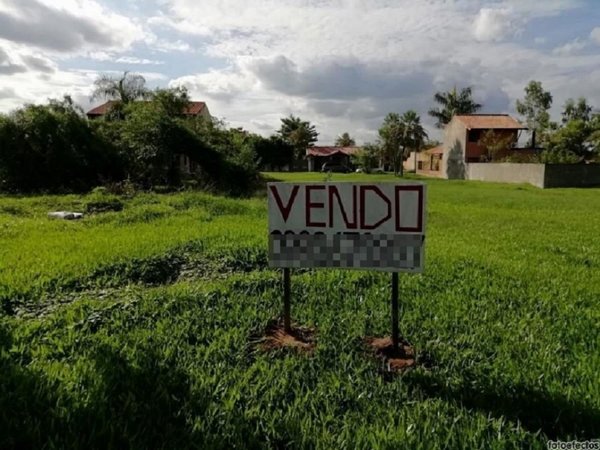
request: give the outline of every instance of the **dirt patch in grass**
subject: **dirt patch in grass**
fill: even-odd
[[[286,332],[282,319],[270,322],[263,334],[254,336],[251,340],[252,346],[257,349],[266,352],[282,349],[293,349],[305,353],[312,353],[316,344],[316,331],[312,328],[304,327],[293,324],[290,332]]]
[[[415,350],[407,341],[401,338],[398,349],[394,349],[391,337],[381,337],[383,338],[368,337],[364,341],[372,351],[384,364],[387,371],[392,372],[400,372],[406,370],[415,366],[416,362]]]

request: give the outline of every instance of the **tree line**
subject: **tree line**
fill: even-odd
[[[101,76],[95,81],[93,97],[114,100],[111,107],[101,119],[90,120],[68,95],[59,100],[51,99],[44,105],[26,105],[9,114],[0,114],[0,192],[82,192],[101,185],[115,185],[125,180],[142,188],[158,187],[199,186],[237,195],[250,193],[259,180],[259,169],[276,169],[292,165],[304,141],[317,139],[314,128],[307,133],[298,129],[298,118],[286,118],[279,133],[266,138],[239,128],[229,128],[224,122],[214,118],[184,116],[190,101],[188,92],[183,88],[148,90],[143,76],[126,73],[122,77]],[[181,156],[187,157],[195,169],[190,173],[181,172],[180,167]]]
[[[99,120],[89,121],[81,109],[67,96],[60,100],[50,100],[44,105],[26,105],[10,114],[0,114],[0,191],[11,192],[54,192],[85,191],[96,186],[128,181],[145,188],[153,186],[195,186],[208,187],[238,195],[250,192],[259,179],[259,170],[303,169],[306,149],[316,143],[319,134],[313,124],[293,115],[281,119],[280,129],[267,138],[239,128],[231,128],[216,118],[186,117],[183,113],[190,103],[188,92],[183,88],[148,90],[143,76],[125,72],[122,77],[100,76],[94,83],[93,98],[114,99],[111,109]],[[552,122],[549,112],[554,98],[537,80],[526,85],[524,97],[516,102],[516,110],[536,136],[536,142],[528,143],[543,148],[535,157],[542,162],[575,162],[597,158],[600,150],[600,114],[583,98],[566,102],[559,122]],[[355,157],[355,163],[366,170],[386,164],[397,174],[402,175],[403,163],[411,152],[418,152],[439,144],[430,140],[417,111],[409,110],[403,113],[388,113],[378,130],[378,141],[364,144]],[[436,127],[443,128],[457,114],[473,114],[483,107],[474,100],[471,87],[435,93],[433,100],[438,105],[427,113],[436,120]],[[490,160],[501,149],[515,144],[488,133],[479,142],[489,150]],[[336,138],[335,146],[352,147],[357,143],[346,131]],[[182,154],[193,163],[194,171],[183,174],[178,165]]]
[[[536,151],[521,156],[517,154],[505,158],[511,161],[519,162],[573,163],[597,160],[600,156],[600,112],[591,106],[585,98],[568,99],[563,108],[560,122],[553,122],[549,112],[552,106],[553,98],[552,94],[544,89],[540,81],[530,81],[524,90],[524,98],[516,101],[516,110],[529,129],[529,141],[524,145]],[[406,160],[411,152],[416,152],[436,146],[439,142],[428,140],[428,136],[420,121],[420,117],[413,109],[402,114],[388,113],[378,131],[379,137],[375,143],[367,143],[354,157],[355,163],[368,171],[375,167],[381,167],[383,161],[387,161],[392,166],[394,173],[402,175],[402,162]],[[455,115],[476,113],[484,106],[474,100],[471,86],[459,90],[455,88],[446,92],[437,92],[433,97],[438,106],[429,110],[428,114],[436,120],[436,127],[443,129]],[[481,136],[478,143],[484,150],[483,160],[492,161],[517,144],[512,138],[490,130]]]

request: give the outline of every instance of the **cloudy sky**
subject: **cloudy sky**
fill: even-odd
[[[90,107],[90,90],[98,73],[121,73],[125,70],[144,74],[149,87],[187,85],[194,100],[205,100],[212,114],[234,125],[267,135],[277,128],[281,117],[292,113],[313,122],[320,133],[319,144],[331,144],[337,135],[347,130],[360,143],[374,139],[378,127],[386,113],[416,109],[436,137],[432,121],[427,115],[434,91],[473,85],[476,100],[484,104],[484,112],[513,112],[515,99],[521,97],[524,85],[531,79],[539,80],[555,95],[554,115],[558,115],[566,98],[584,96],[600,108],[600,0],[121,0],[0,0],[0,112],[8,112],[26,102],[41,103],[69,92],[84,108]]]

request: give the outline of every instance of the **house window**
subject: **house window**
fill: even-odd
[[[480,138],[481,138],[482,130],[469,130],[468,133],[468,141],[472,143],[476,143],[479,142]]]

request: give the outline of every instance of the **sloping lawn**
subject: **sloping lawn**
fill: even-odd
[[[336,270],[298,271],[292,277],[292,312],[295,322],[317,329],[317,346],[312,354],[283,351],[263,353],[252,342],[281,310],[280,273],[267,268],[266,196],[238,200],[191,192],[167,195],[141,194],[126,200],[123,212],[92,215],[74,223],[49,219],[46,212],[61,209],[80,210],[85,198],[76,196],[0,198],[0,448],[405,448],[546,448],[546,441],[600,438],[600,189],[539,189],[526,186],[428,180],[426,270],[423,275],[400,275],[401,331],[419,352],[419,367],[401,375],[388,375],[364,347],[363,338],[389,333],[389,274]],[[268,174],[271,180],[324,181],[325,174]],[[329,179],[394,181],[393,175],[335,174]]]

